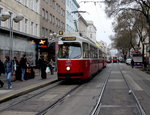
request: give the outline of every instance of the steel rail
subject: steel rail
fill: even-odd
[[[103,94],[104,94],[105,89],[108,82],[109,76],[110,78],[111,70],[110,72],[104,83],[101,91],[97,102],[90,115],[95,115],[99,107],[99,111],[100,111],[100,110],[99,106],[100,107]]]
[[[61,97],[58,99],[53,103],[49,106],[43,110],[37,113],[36,115],[43,115],[47,113],[49,109],[53,108],[55,106],[64,100],[67,96],[73,92],[81,86],[83,85],[81,84],[82,85],[78,85],[69,91]]]
[[[132,88],[132,86],[131,88],[123,73],[122,72],[121,68],[120,70],[121,74],[122,74],[123,78],[124,79],[127,86],[129,90],[129,94],[130,92],[132,94],[134,98],[136,103],[137,103],[137,107],[140,114],[141,115],[146,115],[146,114],[142,106],[139,101]]]
[[[47,90],[52,89],[59,85],[60,83],[60,81],[56,80],[54,81],[49,85],[55,85],[51,87],[50,88],[47,86],[45,86],[49,88],[47,88],[46,89],[39,92],[29,97],[19,101],[19,102],[14,103],[13,101],[13,104],[10,105],[4,108],[0,109],[0,112],[2,112],[8,109],[21,103],[33,98],[39,95],[41,95],[41,94],[46,92]],[[39,90],[41,89],[36,89],[38,90],[34,90],[33,92]],[[26,93],[25,95],[27,95]],[[57,83],[57,84],[56,85],[56,83]]]

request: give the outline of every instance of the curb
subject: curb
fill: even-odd
[[[15,91],[10,92],[10,94],[5,95],[1,97],[0,98],[0,104],[7,101],[18,97],[28,93],[36,90],[46,86],[52,84],[56,82],[58,82],[58,80],[54,80],[54,81],[47,82],[42,84],[33,85],[25,88],[24,89],[20,89]]]

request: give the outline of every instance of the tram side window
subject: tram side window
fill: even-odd
[[[94,57],[93,56],[92,46],[90,44],[90,58]]]
[[[83,58],[89,58],[89,48],[88,43],[83,43]]]
[[[103,51],[99,50],[99,58],[102,58],[102,52]]]
[[[95,58],[95,49],[91,44],[90,47],[90,58]]]
[[[98,58],[98,54],[96,46],[94,49],[94,55],[95,53],[94,58]]]

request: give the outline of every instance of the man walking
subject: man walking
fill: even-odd
[[[11,76],[13,72],[13,61],[9,59],[11,58],[8,56],[5,57],[6,59],[4,63],[5,73],[8,85],[8,89],[12,88]]]

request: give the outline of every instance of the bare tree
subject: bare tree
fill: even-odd
[[[150,1],[148,0],[105,0],[105,2],[107,6],[105,10],[107,14],[109,17],[112,16],[118,16],[120,13],[128,11],[132,11],[140,13],[142,16],[143,14],[143,19],[144,17],[148,25],[147,31],[149,32],[148,34],[149,36],[149,45],[150,45]]]

